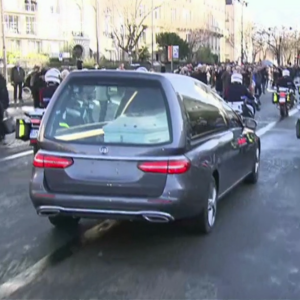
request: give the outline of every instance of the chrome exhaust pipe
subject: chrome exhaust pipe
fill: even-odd
[[[171,221],[168,217],[159,215],[143,215],[143,218],[147,221],[153,223],[167,223]]]
[[[37,213],[39,216],[50,217],[54,217],[60,214],[60,211],[56,209],[41,209],[37,211]]]

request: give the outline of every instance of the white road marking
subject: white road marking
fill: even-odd
[[[42,274],[45,270],[51,263],[51,257],[57,250],[57,249],[51,254],[47,255],[41,259],[33,265],[22,272],[13,278],[0,285],[0,299],[8,298],[19,289],[24,287],[32,282]],[[80,242],[81,240],[81,246],[83,246],[90,242],[92,242],[98,238],[99,238],[108,231],[119,224],[119,222],[114,220],[106,220],[85,231],[81,237]]]
[[[0,285],[0,299],[3,299],[8,297],[21,288],[27,285],[33,281],[40,274],[47,268],[49,261],[50,255],[47,255],[32,266],[27,269],[19,274],[15,277]]]
[[[31,155],[33,152],[33,150],[27,150],[29,151],[22,152],[12,155],[5,157],[0,159],[0,163],[2,162],[11,160],[22,157],[29,155]]]
[[[275,126],[276,126],[276,123],[277,125],[279,121],[275,121],[270,123],[266,126],[265,126],[262,128],[258,130],[257,130],[256,134],[260,137],[262,136],[269,131]],[[298,109],[296,108],[294,109],[293,109],[289,112],[289,116],[291,116],[295,115],[298,111]]]
[[[276,121],[270,123],[266,126],[261,128],[262,129],[257,130],[256,134],[260,137],[273,128],[277,123]]]

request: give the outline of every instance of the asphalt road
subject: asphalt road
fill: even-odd
[[[262,152],[259,184],[253,186],[241,185],[219,203],[218,218],[214,231],[208,236],[195,236],[189,235],[179,227],[172,225],[157,225],[138,223],[111,223],[112,228],[107,229],[98,221],[83,222],[79,229],[73,232],[59,232],[52,228],[46,219],[37,217],[31,205],[28,195],[28,180],[30,175],[32,157],[28,156],[0,163],[0,229],[0,299],[299,299],[300,291],[300,245],[299,238],[300,216],[299,186],[300,160],[300,140],[296,140],[294,127],[296,116],[280,122],[262,137]],[[263,102],[260,121],[266,125],[278,120],[278,113],[269,102]]]

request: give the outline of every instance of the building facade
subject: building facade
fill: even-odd
[[[236,0],[226,0],[226,4],[225,15],[226,15],[225,24],[226,31],[225,38],[225,56],[226,60],[231,61],[241,61],[242,53],[243,48],[243,53],[244,61],[251,62],[252,52],[252,41],[251,37],[253,25],[252,21],[252,17],[250,12],[248,8],[248,3],[243,0],[240,1]]]
[[[31,53],[41,53],[55,51],[59,48],[63,40],[60,34],[59,19],[59,13],[57,3],[59,1],[53,1],[17,0],[13,1],[9,0],[3,0],[4,18],[4,26],[6,41],[6,47],[8,52],[19,52],[23,55],[27,55]]]
[[[101,57],[111,60],[121,60],[124,56],[124,52],[118,45],[122,39],[125,44],[128,36],[127,27],[129,21],[138,28],[142,24],[146,26],[146,30],[140,36],[137,47],[147,47],[156,60],[158,50],[156,42],[156,34],[163,32],[175,32],[188,41],[191,37],[191,33],[200,29],[207,33],[201,43],[211,48],[212,52],[219,56],[220,61],[237,59],[240,55],[240,18],[241,12],[238,11],[238,5],[226,5],[226,0],[144,0],[138,1],[130,0],[124,1],[114,0],[3,0],[4,6],[6,44],[7,51],[18,52],[25,56],[32,53],[47,53],[54,57],[58,57],[63,52],[73,52],[78,57],[91,57],[98,51]],[[231,34],[233,39],[228,39]]]

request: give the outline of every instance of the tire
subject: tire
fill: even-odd
[[[280,105],[280,114],[281,118],[284,118],[285,116],[285,107],[282,105]]]
[[[59,229],[65,229],[77,227],[80,220],[80,218],[76,218],[65,216],[54,216],[52,217],[48,217],[49,220],[52,225]]]
[[[260,150],[257,146],[255,153],[255,159],[254,164],[252,170],[252,171],[245,179],[245,183],[254,184],[256,184],[258,180],[259,176],[260,157]]]
[[[285,116],[288,117],[289,117],[289,110],[287,105],[285,105]]]
[[[38,151],[38,149],[37,145],[33,145],[33,152],[34,156]]]
[[[194,234],[209,234],[212,230],[215,224],[217,211],[218,192],[215,178],[212,176],[211,178],[209,195],[205,206],[201,212],[201,213],[192,218],[188,220],[187,227],[188,231]]]

